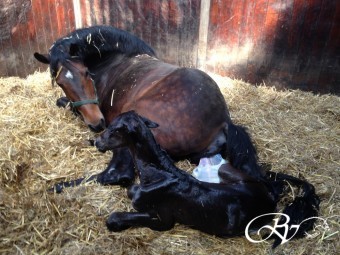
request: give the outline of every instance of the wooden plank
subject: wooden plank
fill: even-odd
[[[37,45],[38,51],[43,53],[44,52],[46,53],[48,49],[46,41],[46,38],[45,27],[42,15],[41,16],[42,11],[41,2],[44,0],[32,0],[32,10],[35,27],[36,34],[35,39],[35,41]]]
[[[105,0],[101,1],[101,9],[103,13],[103,24],[107,24],[106,25],[110,24],[110,11],[109,0]]]
[[[70,1],[66,1],[65,6],[66,6],[67,14],[67,18],[65,24],[66,33],[68,33],[76,29],[75,21],[75,14],[74,9],[73,2]]]
[[[82,28],[83,24],[81,13],[81,5],[80,0],[73,0],[74,16],[75,24],[75,28]]]
[[[2,64],[0,66],[0,76],[3,77],[10,76],[9,73],[7,66],[7,62],[6,57],[4,53],[5,51],[6,53],[6,48],[4,47],[4,43],[3,41],[5,40],[1,39],[0,40],[0,51],[1,49],[0,56],[0,60]]]
[[[255,84],[257,83],[261,83],[264,78],[263,75],[265,75],[263,63],[265,50],[264,49],[264,25],[266,20],[266,16],[268,7],[268,0],[259,0],[254,3],[253,9],[253,16],[252,16],[249,34],[252,39],[251,44],[252,42],[252,48],[250,52],[249,52],[247,64],[245,77],[240,77]]]
[[[86,27],[90,24],[87,23],[87,13],[86,4],[87,0],[79,0],[80,8],[81,21],[82,27]]]
[[[287,49],[289,30],[291,26],[292,17],[293,13],[293,2],[289,0],[281,0],[281,3],[276,6],[279,11],[279,13],[275,32],[275,36],[273,41],[273,45],[272,52],[273,54],[269,63],[269,75],[271,80],[273,76],[277,80],[287,81],[291,79],[294,65],[295,61],[296,61],[294,57],[292,57],[286,49]]]
[[[340,88],[339,84],[340,78],[340,66],[339,64],[340,52],[340,5],[338,1],[329,1],[324,2],[324,13],[325,17],[333,17],[323,21],[332,20],[332,22],[325,22],[321,28],[320,26],[320,30],[325,29],[325,35],[322,38],[328,37],[325,40],[325,46],[321,58],[322,66],[319,77],[317,82],[318,86],[315,90],[321,93],[334,93],[340,95]],[[329,29],[328,26],[331,25],[329,33],[326,32]]]
[[[45,44],[44,47],[46,49],[46,53],[49,48],[49,42],[53,40],[54,39],[51,32],[51,27],[49,14],[49,10],[48,1],[40,1],[40,13],[36,14],[41,16],[41,24],[43,28],[44,34],[43,43]]]
[[[211,71],[218,73],[222,75],[232,75],[232,71],[230,69],[230,58],[233,47],[231,40],[232,34],[232,23],[235,16],[233,12],[233,8],[234,0],[212,0],[210,10],[210,19],[208,40],[207,61],[206,67]]]
[[[93,0],[92,10],[93,14],[94,21],[93,23],[94,25],[98,25],[103,24],[103,17],[101,9],[101,0]]]
[[[2,38],[3,38],[5,43],[3,46],[4,48],[2,53],[1,51],[1,57],[5,59],[6,66],[8,75],[13,76],[17,76],[19,75],[19,71],[18,66],[16,63],[17,59],[21,64],[22,60],[21,54],[18,55],[18,51],[15,49],[20,49],[20,38],[14,37],[13,39],[13,26],[15,26],[16,18],[16,6],[12,5],[11,5],[7,7],[6,13],[6,17],[5,17],[8,23],[6,27],[3,30]]]
[[[202,0],[201,3],[200,20],[199,31],[198,46],[197,67],[205,69],[207,50],[208,35],[209,27],[210,1],[206,1]]]
[[[16,58],[14,63],[13,64],[17,66],[16,71],[16,75],[19,76],[23,77],[28,71],[27,63],[26,60],[24,51],[25,52],[30,51],[29,44],[26,43],[27,34],[26,33],[27,29],[26,25],[20,22],[24,22],[18,19],[14,27],[11,28],[11,38],[13,50],[18,48],[18,50],[12,53],[15,54]],[[23,13],[21,9],[20,11],[20,6],[15,5],[15,9],[13,11],[16,13]],[[17,63],[23,63],[19,66],[18,67]]]
[[[57,24],[57,36],[58,38],[63,36],[65,33],[64,25],[64,21],[66,17],[64,9],[63,0],[56,0],[56,5],[55,5],[56,10]]]
[[[57,16],[55,4],[55,0],[48,0],[47,3],[48,9],[49,27],[50,35],[54,41],[57,37],[57,30],[56,26],[57,22]]]
[[[318,73],[313,66],[315,63],[311,57],[311,53],[313,42],[316,39],[314,34],[316,29],[321,8],[322,0],[309,0],[304,7],[305,12],[303,18],[303,22],[300,23],[301,27],[301,34],[299,40],[299,47],[298,51],[296,55],[297,60],[295,66],[292,79],[292,84],[295,84],[295,86],[308,91],[310,85],[308,80],[310,80],[309,75],[314,77],[311,79],[317,79]]]

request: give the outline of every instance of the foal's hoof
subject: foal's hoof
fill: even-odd
[[[134,184],[135,185],[130,186],[127,191],[127,195],[130,200],[132,200],[137,191],[140,189],[140,185]]]
[[[98,176],[97,181],[98,182],[103,185],[119,185],[123,187],[127,187],[131,185],[133,183],[134,179],[134,178],[127,174],[119,175],[112,175],[106,174],[108,175],[103,174],[105,175]]]
[[[60,193],[63,191],[64,187],[63,183],[59,183],[57,184],[56,184],[51,188],[46,191],[50,192],[54,192],[59,194]]]
[[[56,104],[59,108],[60,107],[66,108],[67,106],[70,102],[70,100],[66,97],[59,97],[61,98],[57,99]]]
[[[124,213],[121,213],[117,212],[119,213],[114,213],[110,215],[109,219],[106,221],[106,225],[109,231],[118,232],[125,230],[129,228],[130,228],[130,226],[123,223],[123,221],[120,216],[123,216]]]

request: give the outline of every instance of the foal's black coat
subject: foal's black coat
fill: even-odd
[[[291,216],[293,223],[298,223],[307,217],[316,216],[319,202],[312,185],[288,175],[278,174],[273,178],[275,182],[268,179],[258,180],[246,175],[241,171],[237,181],[231,180],[224,180],[225,184],[208,183],[199,181],[192,176],[176,167],[165,151],[160,148],[149,129],[157,127],[156,123],[142,117],[131,111],[118,116],[106,130],[95,142],[96,147],[102,152],[124,146],[128,148],[133,158],[136,169],[140,177],[140,184],[131,186],[128,191],[128,196],[132,199],[132,203],[137,212],[114,212],[107,221],[108,228],[113,231],[120,231],[132,227],[140,226],[162,231],[171,229],[176,222],[184,224],[207,233],[219,236],[233,236],[243,234],[246,226],[251,220],[260,215],[274,212],[283,186],[286,179],[296,185],[302,185],[305,192],[304,196],[296,199],[285,212]],[[262,226],[271,218],[267,218],[257,222],[257,228]],[[312,223],[301,230],[300,236],[307,230],[313,227]],[[278,246],[280,238],[273,244]],[[245,176],[243,180],[239,178]]]

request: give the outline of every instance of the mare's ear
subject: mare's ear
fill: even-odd
[[[50,64],[50,58],[48,54],[41,54],[37,52],[36,53],[35,51],[34,56],[39,62],[46,64]]]
[[[139,116],[143,121],[148,128],[156,128],[160,126],[157,124],[157,123],[150,120],[146,118],[139,115]]]

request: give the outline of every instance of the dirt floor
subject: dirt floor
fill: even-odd
[[[48,72],[42,72],[30,76],[26,79],[12,78],[0,78],[0,130],[0,254],[156,254],[320,254],[335,255],[339,249],[339,214],[340,122],[340,97],[328,95],[321,96],[299,91],[277,91],[272,88],[263,86],[255,87],[240,81],[212,75],[219,84],[227,102],[232,118],[235,122],[246,126],[256,144],[261,161],[271,164],[273,171],[283,172],[306,179],[314,185],[321,199],[320,217],[327,220],[328,228],[320,226],[310,232],[307,238],[290,241],[271,252],[271,241],[254,244],[243,237],[224,239],[208,235],[177,224],[172,231],[158,232],[143,228],[130,229],[120,233],[109,232],[105,226],[105,221],[112,211],[128,211],[132,209],[124,188],[112,186],[103,186],[93,183],[70,189],[59,195],[45,191],[55,182],[91,175],[104,169],[110,158],[110,153],[101,154],[87,144],[87,140],[95,137],[80,120],[70,112],[58,108],[55,104],[57,98],[62,95],[61,88],[52,88]],[[191,171],[194,167],[185,161],[178,163],[182,169]]]

